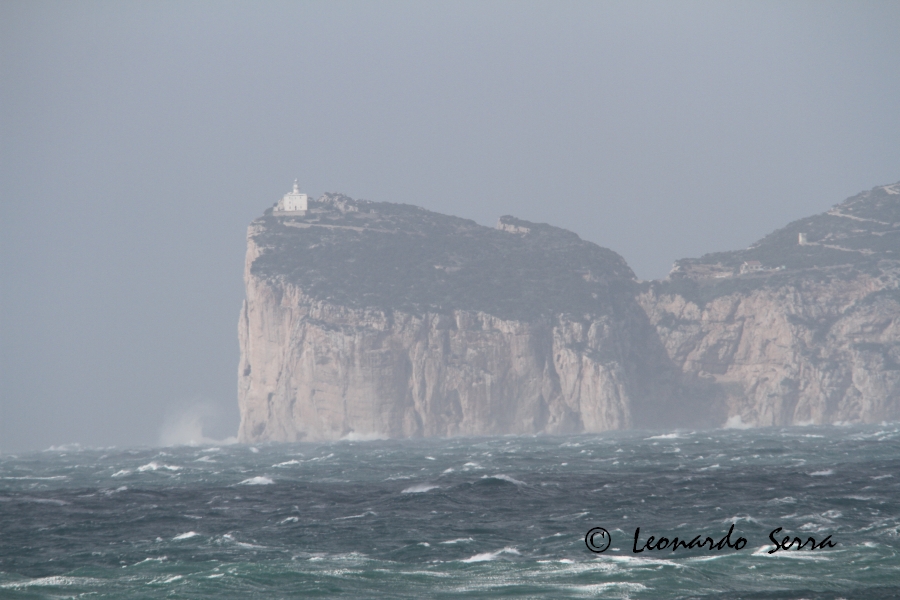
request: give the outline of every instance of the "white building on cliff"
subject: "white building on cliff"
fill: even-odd
[[[308,208],[308,198],[307,194],[299,192],[297,180],[295,180],[292,191],[284,195],[282,199],[277,203],[274,209],[273,213],[284,213],[301,215],[305,215]]]

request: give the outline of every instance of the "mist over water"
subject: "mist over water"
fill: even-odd
[[[708,598],[896,598],[900,565],[900,427],[889,425],[671,432],[632,432],[564,437],[548,436],[290,444],[175,447],[162,449],[100,450],[67,448],[0,458],[0,596],[12,598],[43,598],[89,594],[93,597],[357,597]],[[699,535],[722,539],[733,525],[732,541],[747,540],[743,548],[634,551],[634,535],[689,539]],[[780,526],[786,535],[834,540],[836,546],[813,551],[774,550],[769,533]],[[598,555],[586,549],[585,535],[592,527],[604,527],[613,538],[608,550]]]

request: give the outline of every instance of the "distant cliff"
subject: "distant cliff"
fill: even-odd
[[[311,202],[306,215],[267,213],[250,225],[245,272],[247,296],[240,318],[239,400],[241,441],[583,432],[640,427],[710,427],[727,423],[759,425],[893,419],[900,416],[900,184],[861,194],[825,214],[793,223],[749,249],[680,261],[666,281],[640,283],[620,256],[561,229],[503,216],[495,229],[407,205],[358,201],[333,193]]]
[[[667,280],[646,284],[639,297],[671,358],[686,376],[682,383],[724,411],[727,424],[763,426],[815,423],[870,422],[900,419],[900,183],[863,192],[822,214],[797,221],[769,235],[747,250],[714,254],[678,261]]]
[[[439,436],[518,433],[603,431],[657,423],[678,374],[636,297],[638,284],[622,257],[559,228],[503,217],[496,229],[406,205],[358,201],[339,195],[327,195],[310,205],[306,216],[282,216],[270,212],[250,225],[245,274],[247,297],[239,322],[241,353],[239,380],[240,440],[317,440],[357,437]]]

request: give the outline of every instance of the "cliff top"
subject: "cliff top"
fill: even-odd
[[[763,286],[780,285],[802,278],[846,277],[863,270],[875,274],[900,269],[900,182],[891,185],[880,186],[851,197],[823,213],[795,221],[763,238],[745,250],[711,253],[698,258],[678,260],[666,281],[654,284],[701,301],[737,291],[746,291]]]
[[[764,266],[776,267],[782,265],[792,269],[866,263],[883,259],[900,260],[900,183],[888,186],[881,186],[854,196],[835,206],[827,212],[795,221],[763,238],[745,250],[709,254],[698,259],[679,261],[688,264],[720,264],[737,268],[745,261],[757,260]],[[806,243],[801,245],[799,238],[801,233],[805,235]]]
[[[252,275],[296,284],[310,297],[356,308],[394,309],[417,314],[460,309],[482,311],[504,318],[525,319],[561,314],[606,314],[614,304],[633,296],[635,277],[623,258],[614,252],[578,238],[577,234],[548,225],[528,222],[508,216],[501,217],[497,228],[484,227],[470,220],[439,214],[412,205],[355,200],[340,194],[327,194],[310,204],[305,216],[280,216],[269,210],[251,226],[249,237],[263,251],[250,267]]]

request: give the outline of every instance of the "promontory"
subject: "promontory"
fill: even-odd
[[[789,224],[748,249],[681,260],[664,281],[640,282],[620,255],[563,229],[504,216],[494,228],[409,205],[357,200],[331,193],[313,201],[296,189],[249,226],[245,269],[246,297],[239,321],[240,359],[239,373],[240,441],[250,442],[512,434],[598,432],[612,429],[783,425],[813,423],[872,422],[900,418],[900,183],[863,192],[825,213]]]

